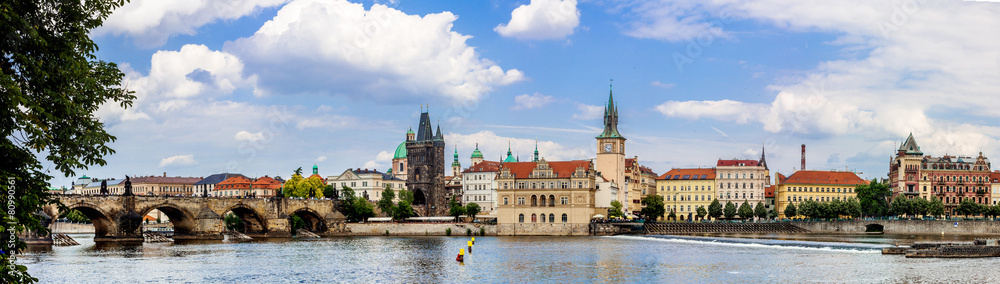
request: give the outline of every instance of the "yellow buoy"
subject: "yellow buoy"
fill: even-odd
[[[471,239],[473,246],[475,243],[475,237],[472,237]]]
[[[464,249],[460,249],[460,251],[457,257],[456,256],[456,261],[460,262],[464,262],[464,256],[465,252]]]

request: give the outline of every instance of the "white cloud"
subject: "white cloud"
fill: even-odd
[[[188,166],[198,164],[194,159],[193,154],[188,154],[186,155],[178,155],[165,158],[162,159],[159,164],[160,167],[175,166]]]
[[[713,101],[668,102],[657,108],[667,116],[715,119],[740,122],[759,122],[767,132],[783,132],[809,136],[858,135],[870,141],[899,140],[910,132],[927,142],[924,151],[940,155],[944,152],[974,154],[1000,135],[985,125],[965,124],[963,116],[1000,117],[1000,96],[994,95],[1000,87],[1000,70],[996,63],[1000,58],[1000,37],[982,37],[1000,24],[1000,7],[983,3],[919,1],[803,1],[767,0],[744,4],[740,1],[719,0],[715,1],[686,1],[652,2],[632,7],[630,12],[638,16],[629,25],[629,35],[677,41],[684,40],[699,41],[699,32],[687,33],[685,29],[726,36],[736,36],[725,30],[727,20],[747,20],[764,22],[789,31],[831,34],[835,39],[827,43],[857,56],[822,62],[799,77],[785,78],[768,88],[776,94],[771,104]],[[660,28],[652,18],[683,24],[679,29]],[[707,106],[729,105],[729,112]],[[724,21],[709,21],[712,17]],[[743,113],[757,113],[748,117]]]
[[[649,83],[651,84],[649,85],[662,88],[667,89],[671,88],[675,86],[675,84],[669,83],[663,83],[659,81],[653,81]]]
[[[572,118],[579,120],[589,120],[602,118],[604,114],[604,106],[598,106],[582,104],[578,104],[578,109],[580,112],[573,114]]]
[[[370,160],[365,163],[362,167],[369,169],[380,169],[384,167],[387,168],[391,166],[391,161],[394,156],[394,153],[390,153],[386,151],[380,151],[376,156],[374,160]],[[385,164],[389,162],[390,164]]]
[[[531,161],[536,143],[535,139],[517,138],[499,136],[491,131],[482,131],[471,134],[463,134],[449,133],[445,135],[445,140],[459,149],[459,158],[468,158],[477,145],[486,160],[495,161],[505,157],[509,146],[513,154],[519,157],[521,161]],[[537,141],[537,145],[541,158],[551,161],[556,161],[586,159],[593,157],[593,151],[587,148],[567,146],[553,141]]]
[[[260,132],[252,133],[245,131],[239,131],[239,132],[235,134],[234,139],[238,141],[257,142],[265,139],[263,132]]]
[[[502,36],[526,40],[561,39],[572,34],[580,22],[580,12],[577,8],[577,0],[533,0],[527,5],[522,5],[512,11],[510,23],[498,25],[494,30]]]
[[[524,110],[529,109],[540,108],[555,101],[555,98],[551,96],[547,96],[539,93],[536,93],[532,95],[525,94],[519,95],[515,97],[515,105],[510,109],[515,110]]]
[[[401,98],[421,102],[425,98],[437,98],[460,101],[477,100],[497,87],[524,80],[523,72],[514,69],[504,70],[490,60],[483,58],[466,42],[470,37],[451,30],[457,16],[449,12],[444,12],[422,16],[410,15],[381,4],[375,4],[367,11],[363,5],[342,1],[296,0],[282,7],[274,18],[263,25],[253,36],[226,43],[223,50],[237,54],[260,79],[260,84],[272,93],[328,92],[337,95],[356,96],[359,92],[378,101],[399,102]]]
[[[287,2],[287,0],[228,0],[224,1],[206,0],[177,0],[173,1],[151,0],[132,0],[119,7],[104,21],[102,26],[94,30],[95,35],[111,34],[118,35],[127,35],[135,39],[135,44],[146,47],[163,45],[169,37],[176,35],[195,35],[199,27],[220,20],[234,20],[253,13],[263,8],[273,7]]]
[[[314,161],[318,163],[321,162],[326,161],[327,159],[327,157],[325,156],[321,156],[319,157]]]

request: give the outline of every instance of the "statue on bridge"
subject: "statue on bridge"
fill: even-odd
[[[102,195],[106,195],[110,193],[109,192],[107,188],[107,180],[102,180],[100,189],[99,193]]]
[[[126,175],[126,179],[124,183],[124,191],[123,196],[133,196],[131,183],[129,176]]]

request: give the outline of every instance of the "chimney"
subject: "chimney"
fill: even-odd
[[[801,170],[805,170],[806,168],[806,146],[807,145],[803,144],[801,146]]]
[[[163,172],[163,177],[166,177],[166,172]]]

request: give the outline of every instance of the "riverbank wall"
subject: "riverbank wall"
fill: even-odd
[[[903,234],[966,235],[979,235],[1000,234],[1000,221],[986,221],[982,220],[976,221],[930,220],[850,220],[844,221],[802,222],[791,222],[796,226],[817,233],[864,233],[869,225],[882,225],[882,232],[886,234]]]
[[[682,223],[649,223],[645,224],[646,234],[653,234],[674,235],[693,234],[769,234],[792,233],[806,233],[810,230],[795,226],[799,223],[794,224],[790,223]]]
[[[497,235],[497,225],[493,225],[472,223],[339,223],[336,228],[332,228],[322,235],[331,236],[380,236],[384,235],[399,236],[447,236],[450,228],[452,236],[465,236],[470,230],[472,235],[480,235],[481,232],[488,236],[493,236]]]
[[[62,222],[53,222],[49,227],[52,234],[93,234],[95,231],[93,224],[78,223]]]

